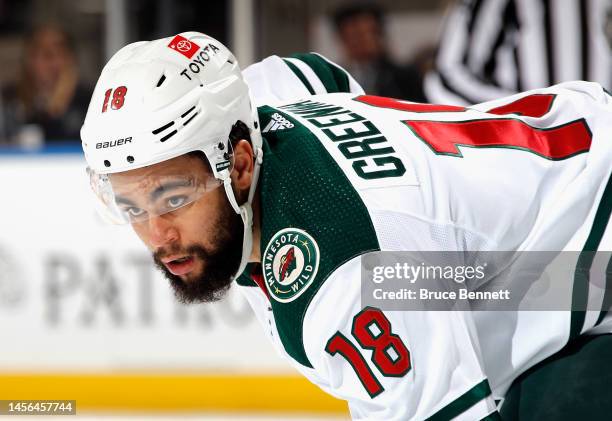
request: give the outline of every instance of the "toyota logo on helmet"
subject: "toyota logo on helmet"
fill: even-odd
[[[184,52],[189,51],[192,47],[191,43],[189,41],[185,40],[182,40],[177,43],[177,49],[182,52]]]

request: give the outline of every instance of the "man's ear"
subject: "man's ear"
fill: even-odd
[[[234,163],[231,175],[232,184],[235,190],[239,193],[239,197],[244,197],[246,199],[253,177],[254,163],[253,150],[251,144],[246,140],[242,139],[235,143],[233,149],[234,150],[233,159]]]

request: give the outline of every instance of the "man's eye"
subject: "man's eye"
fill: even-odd
[[[167,199],[167,203],[170,209],[171,208],[176,208],[180,207],[184,205],[186,201],[186,196],[174,196]]]
[[[145,211],[143,209],[135,207],[130,207],[126,209],[125,210],[125,211],[128,215],[131,218],[135,218],[143,215]]]

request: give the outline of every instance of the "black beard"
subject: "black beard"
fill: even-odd
[[[224,297],[230,287],[232,279],[240,265],[242,254],[244,228],[240,217],[226,201],[224,211],[218,221],[213,225],[218,227],[212,243],[216,245],[215,250],[210,250],[198,245],[193,245],[183,249],[160,250],[152,255],[156,266],[162,271],[172,287],[177,300],[184,304],[211,302],[217,301]],[[200,275],[192,279],[185,281],[178,276],[171,273],[161,261],[162,257],[172,254],[187,254],[201,260],[203,264],[203,269]]]

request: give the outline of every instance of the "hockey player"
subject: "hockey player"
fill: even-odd
[[[366,253],[382,250],[464,251],[569,250],[588,252],[610,249],[611,166],[612,98],[597,84],[576,82],[525,93],[468,108],[409,103],[401,100],[361,95],[358,87],[343,70],[317,55],[305,55],[285,61],[275,56],[242,73],[228,48],[200,33],[183,33],[175,37],[127,45],[108,62],[97,83],[82,131],[91,184],[108,218],[132,225],[183,302],[218,300],[233,282],[242,290],[278,351],[287,356],[299,371],[330,394],[348,401],[354,419],[406,420],[439,419],[479,420],[497,415],[497,404],[515,378],[580,335],[612,332],[612,318],[602,311],[515,312],[514,317],[500,317],[499,311],[476,314],[465,311],[386,311],[361,304],[360,259]],[[593,261],[583,257],[575,265],[594,272]],[[601,303],[610,299],[602,289]]]

